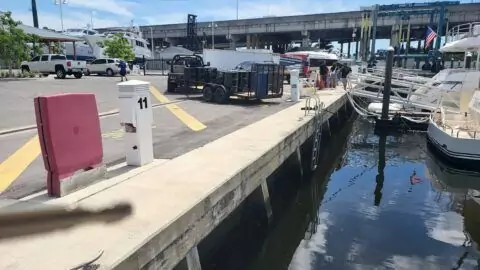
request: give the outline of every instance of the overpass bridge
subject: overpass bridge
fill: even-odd
[[[336,41],[342,45],[346,43],[348,47],[347,51],[350,52],[350,46],[352,42],[358,52],[359,42],[363,16],[368,12],[366,10],[293,16],[286,16],[220,21],[214,21],[215,28],[213,32],[210,26],[212,22],[197,22],[197,35],[202,36],[204,32],[207,38],[205,46],[211,47],[213,34],[216,48],[224,48],[226,43],[233,48],[244,44],[248,47],[257,48],[265,48],[265,46],[271,46],[278,51],[285,50],[292,40],[301,40],[307,43],[313,40]],[[421,49],[421,42],[424,38],[426,25],[430,25],[435,31],[439,15],[432,19],[435,24],[431,25],[431,15],[419,12],[408,16],[408,22],[398,16],[381,16],[376,20],[377,24],[376,39],[384,39],[395,38],[392,33],[398,32],[398,25],[410,23],[410,34],[411,40],[418,40],[418,49]],[[180,24],[154,25],[139,26],[143,34],[149,41],[153,35],[153,44],[157,46],[166,43],[174,45],[187,45],[187,23]],[[459,24],[480,21],[480,3],[447,5],[445,16],[448,21],[449,28]],[[409,11],[415,10],[420,11],[426,7],[407,7],[403,9],[394,9]],[[360,56],[364,49],[360,48]],[[357,38],[353,38],[353,32]],[[108,30],[105,28],[98,31]],[[400,41],[396,40],[396,45]]]
[[[292,40],[317,40],[334,41],[346,43],[352,42],[352,33],[356,31],[356,36],[360,37],[360,30],[364,11],[351,11],[345,12],[303,15],[299,16],[286,16],[246,19],[218,21],[214,22],[216,27],[213,32],[216,43],[234,43],[244,43],[259,47],[275,43],[285,47]],[[175,45],[185,44],[187,35],[187,24],[150,25],[139,27],[148,40],[153,33],[154,44],[165,42]],[[449,27],[456,25],[480,20],[480,3],[467,3],[447,7],[446,17],[449,23]],[[430,23],[430,15],[424,14],[410,16],[409,20],[412,31],[410,36],[414,39],[423,39],[425,28]],[[387,39],[391,37],[392,26],[399,24],[401,19],[397,17],[379,17],[377,21],[377,39]],[[212,22],[197,22],[197,33],[201,36],[204,31],[207,37],[207,47],[211,42],[212,30],[209,26]],[[409,10],[422,9],[420,8],[409,8]],[[439,19],[435,17],[434,22]]]

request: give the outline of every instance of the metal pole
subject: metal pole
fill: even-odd
[[[91,11],[91,17],[90,15],[91,19],[90,17],[91,21],[91,28],[93,31],[94,27],[93,22],[93,17],[94,11]]]
[[[378,14],[379,6],[377,3],[374,8],[373,18],[372,35],[372,39],[371,54],[371,58],[372,62],[375,61],[376,47],[375,49],[376,38],[377,26]]]
[[[151,27],[150,26],[151,42],[151,49],[152,59],[155,59],[154,46],[153,32],[153,28]]]
[[[365,41],[366,44],[365,49],[365,60],[368,61],[369,59],[369,55],[371,58],[370,52],[371,52],[370,48],[371,50],[371,33],[373,24],[372,23],[372,19],[370,19],[374,17],[370,17],[370,15],[366,15],[368,16],[368,22],[367,35]]]
[[[363,58],[364,40],[365,22],[366,24],[365,14],[362,14],[361,28],[360,35],[360,59],[363,60],[364,60]],[[358,40],[357,42],[357,47],[358,45]]]
[[[441,42],[441,38],[443,35],[444,26],[443,25],[445,21],[445,8],[446,7],[442,6],[439,11],[439,18],[437,30],[438,31],[436,40],[435,49],[436,53],[440,48]]]
[[[389,47],[387,51],[387,56],[386,60],[385,73],[384,88],[383,93],[382,112],[381,119],[384,120],[388,120],[389,106],[390,102],[391,82],[392,78],[393,62],[394,53],[394,49],[393,47]]]
[[[408,21],[406,37],[405,54],[406,58],[405,56],[404,67],[405,68],[407,68],[408,52],[408,51],[410,47],[410,38],[411,26],[410,21]]]
[[[239,17],[239,0],[237,0],[236,3],[236,18],[238,21]]]
[[[61,26],[62,32],[64,31],[63,16],[63,0],[60,0],[59,2],[60,10],[61,22]]]
[[[448,35],[449,31],[448,33],[449,27],[449,21],[450,20],[446,19],[445,35],[445,40],[444,44],[445,46],[448,41]]]
[[[32,11],[33,21],[34,27],[37,28],[39,27],[38,18],[38,14],[37,9],[36,0],[31,0]]]
[[[211,37],[212,41],[212,49],[214,49],[214,29],[215,25],[214,27],[214,23],[213,19],[211,24],[212,32],[212,39]]]

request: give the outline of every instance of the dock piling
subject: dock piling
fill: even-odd
[[[390,46],[388,49],[387,54],[385,72],[384,90],[383,93],[382,112],[381,119],[384,120],[388,120],[389,116],[388,117],[390,100],[391,84],[392,78],[393,64],[394,48]]]
[[[272,218],[272,208],[270,200],[269,190],[268,189],[268,185],[266,179],[265,179],[261,181],[261,187],[263,198],[263,200],[265,204],[265,208],[269,224],[271,222]]]
[[[188,270],[200,270],[202,269],[199,256],[198,250],[197,246],[195,246],[187,253],[186,258]]]

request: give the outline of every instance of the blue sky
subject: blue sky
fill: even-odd
[[[67,0],[67,4],[63,5],[64,28],[81,27],[86,27],[92,20],[94,27],[128,26],[133,19],[135,25],[178,23],[186,22],[187,13],[197,14],[199,21],[206,21],[230,19],[236,19],[237,0]],[[278,16],[358,10],[360,6],[368,6],[379,2],[368,0],[336,0],[332,1],[320,0],[239,0],[239,18],[251,18],[272,15]],[[61,30],[60,10],[59,6],[54,4],[55,0],[36,0],[39,14],[39,25]],[[29,25],[33,25],[31,11],[31,0],[0,0],[2,4],[1,9],[12,11],[13,17]],[[381,4],[396,3],[405,3],[405,0],[393,0]]]

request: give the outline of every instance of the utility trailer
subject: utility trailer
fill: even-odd
[[[209,62],[205,65],[202,58],[197,55],[193,56],[175,56],[171,64],[171,76],[169,73],[167,92],[173,92],[181,86],[190,88],[201,86],[204,100],[209,102],[224,103],[228,102],[229,98],[233,96],[245,99],[262,99],[277,98],[283,96],[284,66],[277,64],[259,64],[253,64],[251,70],[247,71],[243,70],[218,70],[213,67],[209,67]],[[183,69],[183,73],[179,72]]]

